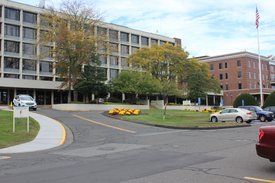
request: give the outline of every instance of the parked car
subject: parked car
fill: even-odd
[[[16,95],[14,99],[13,98],[13,102],[14,106],[28,106],[30,110],[31,109],[35,111],[37,108],[37,104],[36,102],[31,96],[27,95]]]
[[[275,106],[270,106],[265,108],[262,110],[273,112],[273,117],[275,117],[274,114],[275,116]]]
[[[271,121],[272,121],[274,117],[272,112],[263,110],[261,107],[257,106],[239,106],[239,108],[241,108],[249,110],[253,112],[256,112],[257,116],[257,119],[261,121],[261,122],[265,122],[266,120],[270,122]]]
[[[263,126],[265,127],[261,127],[259,131],[259,141],[256,145],[256,149],[258,156],[268,159],[272,162],[275,162],[275,126]]]
[[[249,111],[245,109],[237,108],[228,108],[221,111],[222,112],[215,113],[210,115],[210,120],[211,122],[226,121],[235,121],[239,123],[244,122],[244,121],[248,123],[252,121],[253,120],[257,119],[257,117],[256,113]]]

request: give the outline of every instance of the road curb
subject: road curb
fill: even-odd
[[[213,127],[181,127],[169,126],[165,125],[151,124],[146,123],[132,120],[127,120],[123,119],[119,116],[109,115],[108,112],[103,112],[102,114],[107,117],[123,121],[128,122],[139,124],[145,125],[148,126],[158,127],[170,129],[174,129],[191,130],[214,130],[221,129],[238,128],[247,127],[251,127],[251,125],[250,124],[246,124],[237,126],[229,126]]]

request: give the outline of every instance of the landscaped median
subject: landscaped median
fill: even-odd
[[[27,119],[16,119],[16,126],[15,133],[13,133],[13,112],[0,110],[0,149],[3,148],[20,144],[33,140],[36,136],[40,128],[38,122],[31,118],[30,119],[30,130],[28,134],[27,129]]]
[[[120,119],[144,124],[149,125],[163,127],[171,128],[194,129],[212,129],[223,128],[242,127],[246,127],[251,125],[245,123],[227,122],[214,122],[216,123],[209,122],[209,119],[210,113],[208,112],[185,111],[181,110],[167,110],[166,117],[167,118],[163,119],[163,110],[157,109],[151,109],[149,110],[141,110],[141,113],[138,115],[117,115]],[[113,116],[115,115],[111,115],[109,116]]]

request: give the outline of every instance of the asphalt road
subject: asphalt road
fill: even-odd
[[[140,125],[108,118],[104,116],[99,112],[62,112],[44,109],[37,111],[64,123],[73,134],[69,134],[67,144],[58,148],[40,152],[11,155],[10,159],[0,159],[0,183],[121,183],[228,183],[251,182],[275,182],[275,164],[268,161],[257,156],[255,150],[255,144],[258,138],[258,129],[264,123],[254,123],[251,127],[215,130],[174,130]]]

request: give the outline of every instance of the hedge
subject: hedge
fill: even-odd
[[[235,108],[239,106],[242,106],[242,100],[244,100],[244,105],[248,106],[246,105],[258,106],[257,102],[256,101],[253,96],[247,93],[243,93],[245,94],[240,94],[235,100],[233,105]]]

